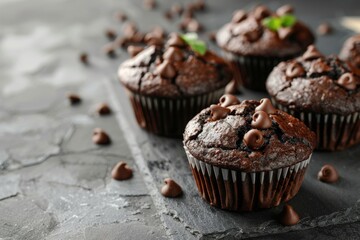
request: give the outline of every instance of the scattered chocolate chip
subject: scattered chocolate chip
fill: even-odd
[[[211,105],[210,107],[211,115],[210,120],[214,121],[219,120],[224,118],[230,113],[230,109],[217,105]]]
[[[289,64],[287,68],[285,73],[287,77],[292,78],[303,76],[305,73],[305,71],[301,64],[297,62],[295,62],[290,64]]]
[[[81,53],[79,57],[80,61],[85,65],[88,65],[89,64],[88,55],[87,53]]]
[[[143,3],[143,5],[145,8],[150,10],[156,8],[157,4],[155,0],[144,0]]]
[[[73,93],[69,93],[67,96],[68,99],[71,105],[76,105],[80,103],[81,103],[82,99],[80,98],[81,97]]]
[[[258,6],[257,6],[254,11],[254,15],[257,20],[261,20],[271,15],[271,14],[270,10],[265,6],[262,5]]]
[[[232,22],[235,23],[239,23],[244,20],[246,19],[247,15],[247,13],[243,10],[238,10],[233,13]]]
[[[127,37],[119,37],[114,41],[114,45],[116,45],[118,47],[125,48],[130,41],[129,40]]]
[[[188,32],[199,32],[203,30],[203,27],[198,20],[194,19],[191,19],[188,23],[186,27],[186,28]]]
[[[175,15],[175,14],[179,16],[183,13],[184,9],[180,4],[174,4],[173,6],[172,4],[171,10],[170,8],[171,13]]]
[[[336,169],[331,165],[327,165],[329,164],[325,165],[324,165],[318,173],[318,179],[323,182],[329,183],[333,183],[339,180],[339,175]]]
[[[342,75],[341,75],[337,82],[340,85],[348,90],[355,90],[356,88],[356,82],[354,77],[352,73],[346,73]]]
[[[255,108],[255,111],[263,111],[267,113],[268,114],[275,114],[276,112],[276,110],[269,99],[268,98],[264,98],[260,100],[260,105]]]
[[[190,19],[194,17],[194,11],[190,9],[187,8],[184,12],[182,16],[184,17],[182,18],[186,18]]]
[[[111,174],[113,179],[118,180],[118,181],[130,179],[132,177],[133,173],[132,169],[129,167],[128,167],[127,163],[120,161],[122,162],[117,163],[112,170]]]
[[[181,187],[172,179],[171,178],[168,178],[164,179],[165,184],[161,189],[161,194],[166,197],[173,198],[175,198],[181,196],[183,192],[182,191]]]
[[[163,30],[165,29],[159,26],[156,26],[156,28],[155,26],[151,32],[154,36],[156,36],[160,38],[165,38],[166,32],[167,31]]]
[[[208,39],[213,42],[216,42],[216,32],[209,32],[208,35]]]
[[[170,61],[179,61],[183,60],[184,56],[183,57],[183,52],[179,49],[175,47],[169,47],[165,52],[163,55],[163,58]]]
[[[167,40],[167,45],[169,46],[173,46],[182,47],[186,46],[186,44],[177,33],[174,33],[170,34],[170,37],[168,41]]]
[[[277,30],[278,35],[280,39],[288,39],[294,32],[293,28],[289,27],[284,27],[286,28],[281,28]]]
[[[187,29],[187,27],[189,23],[192,19],[191,17],[184,16],[181,20],[179,24],[179,29],[183,31],[186,31]]]
[[[232,94],[239,94],[240,92],[237,87],[236,81],[234,80],[230,81],[226,86],[225,89],[225,93]]]
[[[114,18],[119,21],[122,22],[126,21],[128,18],[126,14],[120,11],[118,13],[117,11],[114,15]]]
[[[105,32],[106,37],[110,40],[112,40],[116,39],[117,35],[115,31],[116,30],[110,29],[106,29]]]
[[[177,73],[175,68],[174,67],[168,60],[164,60],[161,64],[156,67],[156,71],[154,71],[162,77],[162,78],[166,78],[170,79],[175,77]]]
[[[133,24],[132,22],[125,24],[123,28],[122,29],[123,34],[127,37],[133,37],[138,31],[138,29],[134,22]]]
[[[264,138],[262,134],[259,130],[255,129],[251,129],[251,130],[246,133],[245,132],[244,138],[243,140],[246,146],[247,146],[251,149],[257,150],[257,149],[261,148],[264,143]]]
[[[167,10],[163,13],[165,14],[163,15],[165,19],[170,20],[174,19],[173,18],[173,12],[172,14],[171,10]]]
[[[99,128],[95,128],[93,132],[92,140],[95,144],[102,145],[109,145],[111,142],[111,140],[107,133],[103,131],[103,130]]]
[[[258,111],[253,114],[252,119],[251,125],[253,128],[260,129],[267,129],[271,127],[272,125],[272,121],[267,113],[263,111]]]
[[[234,105],[240,104],[240,102],[236,96],[229,94],[224,94],[219,100],[220,106],[222,107],[226,107]]]
[[[204,0],[196,0],[194,4],[193,5],[193,9],[196,11],[201,11],[205,10],[206,6],[206,4]]]
[[[110,113],[112,112],[110,107],[105,103],[101,103],[103,104],[99,104],[96,109],[96,112],[101,116],[112,114]]]
[[[327,35],[331,33],[332,33],[333,29],[329,23],[323,23],[319,25],[317,29],[318,34],[321,35]]]
[[[277,9],[276,12],[277,15],[280,16],[287,14],[291,14],[294,13],[294,9],[291,5],[287,4],[288,5],[284,5]]]
[[[323,55],[318,51],[314,45],[309,45],[307,49],[305,53],[304,53],[302,57],[305,61],[310,60],[314,60],[314,59],[323,57]]]
[[[127,50],[128,54],[132,57],[134,57],[139,53],[144,50],[144,47],[131,45],[129,46],[128,46]]]
[[[285,204],[282,211],[279,216],[279,221],[282,225],[286,226],[290,226],[295,225],[300,221],[300,218],[296,211],[288,204]]]
[[[104,45],[103,49],[102,49],[105,54],[110,58],[115,58],[116,56],[116,52],[115,48],[114,43],[109,43],[105,45]]]

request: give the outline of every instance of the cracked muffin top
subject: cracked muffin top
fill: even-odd
[[[227,62],[212,52],[208,50],[202,55],[192,49],[178,34],[172,33],[165,44],[153,45],[149,46],[121,65],[118,71],[119,80],[130,90],[143,95],[152,96],[174,98],[182,96],[192,96],[207,93],[224,87],[232,78],[232,72]]]
[[[307,50],[301,57],[281,63],[275,67],[269,76],[266,84],[269,94],[280,104],[299,111],[308,111],[320,113],[331,113],[345,115],[360,111],[360,75],[352,71],[346,62],[340,60],[335,56],[324,57],[314,46],[309,46]]]
[[[186,127],[184,135],[184,143],[185,147],[195,158],[209,164],[219,167],[250,172],[266,171],[293,165],[309,158],[315,146],[316,142],[315,134],[310,130],[299,120],[273,107],[269,99],[263,99],[259,101],[248,100],[240,102],[234,95],[225,94],[220,100],[219,105],[212,105],[202,111],[191,120]]]
[[[342,60],[347,61],[353,68],[354,73],[355,71],[360,74],[360,34],[358,35],[353,36],[346,40],[339,55],[339,56]]]
[[[231,22],[224,25],[218,32],[216,36],[217,44],[224,50],[238,55],[255,56],[284,57],[297,55],[303,52],[307,46],[313,43],[315,38],[311,31],[302,23],[293,16],[293,8],[289,5],[282,6],[274,12],[261,5],[248,12],[242,10],[238,10],[234,12]]]

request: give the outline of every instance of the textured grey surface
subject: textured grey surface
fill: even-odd
[[[112,13],[121,8],[145,30],[149,30],[153,24],[159,24],[171,31],[177,23],[163,20],[162,13],[170,5],[170,1],[160,1],[160,11],[143,11],[141,0],[103,0],[52,0],[14,1],[0,0],[0,223],[0,239],[192,239],[196,238],[213,239],[227,239],[251,237],[258,239],[359,239],[360,215],[360,146],[341,153],[315,153],[301,191],[291,202],[302,218],[300,224],[292,227],[282,227],[273,218],[280,208],[252,213],[237,214],[214,209],[201,200],[197,193],[180,140],[172,140],[149,135],[137,127],[126,96],[115,78],[116,67],[128,56],[125,52],[118,51],[120,57],[114,60],[107,59],[101,52],[101,46],[107,42],[102,33],[106,27],[112,26],[119,30],[121,26],[112,19]],[[320,49],[328,53],[337,52],[350,32],[342,28],[339,23],[342,15],[359,15],[359,8],[352,8],[357,1],[346,1],[340,7],[336,1],[307,1],[303,4],[293,1],[286,2],[294,2],[299,16],[315,28],[321,21],[329,21],[336,27],[336,34],[319,38]],[[200,22],[206,23],[207,30],[216,29],[227,21],[234,8],[254,5],[254,1],[217,1],[213,0],[207,13],[199,15]],[[178,181],[185,191],[181,199],[164,199],[158,192],[164,178],[169,176]],[[332,186],[316,181],[316,173],[324,163],[334,164],[342,177],[340,181]],[[120,160],[125,160],[134,170],[134,178],[128,181],[116,182],[110,179],[111,168]],[[91,141],[93,127],[101,127],[110,133],[114,143],[108,147],[97,147]],[[108,101],[116,112],[110,117],[98,117],[94,112],[95,104]],[[78,92],[85,99],[80,106],[70,107],[64,96],[69,91]],[[78,53],[84,50],[90,54],[91,65],[87,68],[78,62]],[[240,98],[259,98],[264,95],[246,92]],[[275,7],[285,1],[275,1],[268,4]]]

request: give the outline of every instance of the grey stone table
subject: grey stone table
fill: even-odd
[[[180,140],[167,139],[150,135],[139,129],[132,114],[128,100],[115,75],[117,66],[128,56],[119,50],[117,59],[111,60],[102,55],[101,46],[107,42],[103,35],[104,29],[110,26],[120,29],[121,25],[112,19],[112,13],[121,9],[144,30],[150,30],[152,25],[160,25],[169,30],[176,30],[176,22],[166,22],[161,14],[171,5],[170,1],[159,1],[159,11],[144,11],[141,0],[0,0],[0,239],[232,239],[239,238],[274,239],[360,239],[360,146],[338,153],[315,153],[301,191],[291,202],[301,215],[302,219],[298,226],[282,227],[274,219],[280,208],[244,214],[238,214],[215,209],[203,202],[197,193]],[[360,12],[357,1],[297,1],[287,1],[297,6],[297,14],[314,27],[326,20],[337,29],[333,35],[319,38],[318,43],[321,50],[328,54],[338,52],[342,42],[351,32],[340,25],[341,16],[359,16]],[[214,30],[226,22],[234,9],[253,6],[255,1],[214,0],[210,2],[207,12],[198,16],[208,30]],[[179,182],[184,190],[184,197],[177,199],[164,199],[158,192],[164,178],[169,176]],[[316,181],[316,173],[324,163],[335,164],[341,175],[341,180],[332,186]],[[126,161],[134,170],[134,176],[130,181],[116,182],[110,178],[111,167],[121,160]],[[91,141],[92,129],[99,126],[111,134],[114,143],[108,147],[97,147]],[[108,117],[98,117],[93,108],[100,102],[109,102],[115,113]],[[83,97],[83,103],[75,107],[70,107],[65,96],[68,91],[77,93]],[[78,56],[81,51],[89,52],[91,65],[86,67],[79,63]],[[259,98],[265,95],[245,91],[239,98]],[[267,4],[275,8],[285,2],[278,0]]]

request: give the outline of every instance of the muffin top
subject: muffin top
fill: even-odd
[[[353,36],[346,40],[340,53],[339,56],[342,60],[347,61],[348,61],[352,68],[353,66],[353,71],[356,71],[358,74],[360,71],[360,34],[358,35]]]
[[[320,113],[331,113],[345,115],[360,111],[360,76],[350,70],[350,68],[346,62],[340,60],[335,56],[324,57],[314,46],[309,46],[306,52],[300,57],[281,63],[275,67],[269,76],[266,84],[268,92],[279,103],[293,109],[307,112],[308,111]]]
[[[191,120],[186,127],[184,135],[184,144],[186,149],[196,158],[206,163],[220,167],[249,172],[268,171],[293,165],[309,158],[315,146],[315,134],[308,129],[301,121],[273,107],[269,99],[263,99],[259,101],[246,100],[241,102],[233,95],[225,94],[220,100],[219,105],[212,105],[202,111]]]
[[[177,34],[173,33],[167,41],[163,44],[152,44],[121,65],[118,71],[118,75],[121,81],[129,90],[143,95],[152,96],[174,98],[181,96],[191,96],[203,94],[224,87],[232,78],[232,72],[227,62],[209,50],[201,49],[205,52],[200,53],[196,51]]]
[[[267,7],[261,5],[248,12],[242,10],[238,10],[234,12],[231,22],[224,25],[217,33],[216,38],[218,45],[224,50],[238,55],[255,56],[284,57],[301,54],[306,48],[306,47],[314,42],[314,36],[310,30],[305,25],[299,21],[292,15],[293,9],[291,6],[287,5],[281,7],[275,12],[270,11]]]

